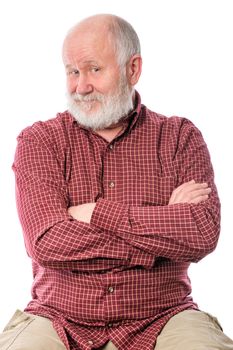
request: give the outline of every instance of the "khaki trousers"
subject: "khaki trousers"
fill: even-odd
[[[192,310],[186,310],[172,317],[165,326],[157,339],[155,350],[233,350],[233,341],[223,333],[217,319],[206,313]],[[51,321],[45,318],[25,313],[18,310],[14,315],[0,336],[0,350],[66,350],[53,327]],[[101,350],[117,350],[117,348],[110,342]]]

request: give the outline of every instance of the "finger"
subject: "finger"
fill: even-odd
[[[191,180],[191,181],[186,182],[178,186],[175,190],[180,190],[190,186],[191,185],[195,184],[195,180]]]
[[[206,183],[200,183],[202,184],[197,183],[189,182],[191,183],[187,183],[183,184],[175,189],[174,190],[173,192],[175,195],[184,194],[184,195],[193,192],[191,191],[195,191],[202,190],[208,188],[208,184]]]
[[[189,194],[194,198],[199,197],[205,195],[209,195],[211,192],[212,191],[210,187],[205,188],[199,189],[198,189],[194,191],[193,191]]]
[[[184,198],[186,198],[190,200],[197,197],[204,195],[208,195],[211,191],[211,188],[207,187],[208,188],[199,188],[193,189],[189,191],[184,193],[183,191],[182,196]]]
[[[203,196],[205,200],[206,199],[208,198],[210,193],[211,193],[211,189],[209,187],[208,189],[202,190],[197,191],[189,193],[184,199],[183,197],[184,202],[188,203],[201,202],[203,200]]]
[[[211,188],[207,187],[209,188],[193,189],[192,191],[185,193],[182,194],[182,198],[185,199],[186,199],[187,202],[189,202],[196,198],[203,196],[208,195],[211,193]]]
[[[196,189],[201,188],[199,189],[206,188],[208,187],[208,183],[204,182],[205,183],[196,183],[189,186],[191,188]]]
[[[198,204],[204,201],[206,201],[209,197],[209,195],[202,195],[204,196],[200,196],[192,199],[189,203],[194,204]]]
[[[193,183],[188,185],[186,182],[186,188],[180,188],[180,187],[174,190],[170,198],[169,203],[169,204],[180,203],[192,203],[195,198],[195,201],[198,201],[198,197],[209,195],[211,192],[211,188],[207,186],[209,185],[206,183],[199,184]]]
[[[205,188],[209,187],[207,186],[209,185],[205,182],[203,183],[189,182],[187,183],[186,183],[178,187],[177,190],[185,190],[189,191]]]
[[[200,187],[200,184],[199,183],[195,183],[194,180],[191,180],[191,181],[184,183],[176,188],[173,192],[177,193],[190,191],[190,190]]]

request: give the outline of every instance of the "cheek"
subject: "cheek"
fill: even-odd
[[[101,74],[93,81],[92,82],[95,89],[104,94],[113,93],[115,92],[117,85],[118,87],[119,77],[119,72],[115,69],[110,69],[105,71]]]
[[[69,78],[68,76],[66,83],[67,89],[67,91],[70,93],[74,93],[76,90],[76,84],[74,80]]]
[[[112,77],[109,77],[109,79],[105,79],[100,82],[100,80],[95,86],[96,89],[104,94],[111,94],[115,92],[118,85],[116,79],[112,79]]]

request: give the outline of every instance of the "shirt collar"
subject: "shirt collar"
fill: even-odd
[[[140,115],[141,111],[141,98],[139,93],[135,90],[134,103],[134,108],[129,114],[125,121],[127,124],[126,128],[127,128],[129,132],[132,128],[133,128],[137,121]],[[128,129],[127,127],[128,125]]]

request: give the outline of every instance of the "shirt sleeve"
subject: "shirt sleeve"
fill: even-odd
[[[215,249],[218,240],[220,229],[220,204],[214,180],[214,175],[209,153],[206,145],[200,132],[190,121],[184,123],[179,130],[178,142],[176,146],[177,150],[173,160],[176,167],[177,175],[177,186],[193,179],[197,182],[207,182],[212,190],[209,199],[199,204],[192,204],[184,203],[172,205],[137,207],[120,203],[114,203],[105,199],[100,199],[97,204],[92,216],[91,224],[99,228],[111,230],[112,234],[117,235],[133,246],[150,253],[157,257],[164,257],[179,262],[185,261],[192,262],[197,262]],[[171,139],[171,143],[175,141]]]
[[[55,143],[48,142],[48,134],[42,142],[29,130],[19,135],[13,168],[16,179],[16,200],[20,220],[23,230],[25,243],[28,255],[42,266],[55,269],[62,269],[92,271],[106,270],[122,266],[140,265],[151,266],[154,260],[153,254],[145,253],[131,245],[121,237],[111,235],[108,230],[96,227],[74,219],[67,212],[69,205],[69,197],[63,169],[64,165],[57,155]]]

